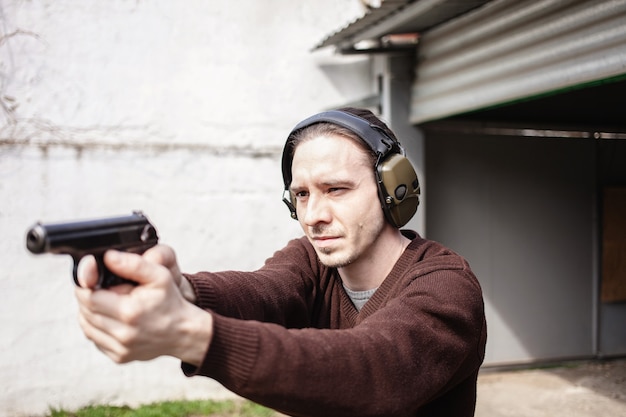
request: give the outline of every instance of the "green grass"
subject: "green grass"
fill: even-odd
[[[207,416],[224,417],[270,417],[279,416],[274,411],[248,401],[208,401],[174,401],[149,404],[134,408],[123,406],[119,407],[102,405],[90,406],[74,411],[51,409],[47,417],[203,417]]]

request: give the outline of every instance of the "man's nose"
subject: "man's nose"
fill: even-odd
[[[304,223],[308,226],[314,226],[320,223],[330,223],[332,217],[330,208],[329,203],[326,198],[322,195],[317,195],[310,194],[306,207],[306,212],[304,218]]]

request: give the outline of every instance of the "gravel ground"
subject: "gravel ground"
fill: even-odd
[[[626,359],[608,361],[576,362],[552,368],[517,370],[508,371],[484,369],[479,376],[478,387],[478,398],[475,417],[626,417]]]

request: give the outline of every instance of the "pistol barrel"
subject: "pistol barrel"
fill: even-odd
[[[26,243],[27,249],[35,254],[48,253],[68,253],[72,254],[102,252],[108,249],[120,249],[124,250],[143,249],[153,246],[157,243],[158,239],[156,230],[141,212],[134,212],[132,215],[63,223],[53,223],[47,224],[37,223],[27,232]]]

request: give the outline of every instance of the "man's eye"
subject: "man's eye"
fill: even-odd
[[[296,198],[296,199],[300,199],[304,198],[308,196],[308,192],[304,191],[300,191],[295,193],[294,194]]]

